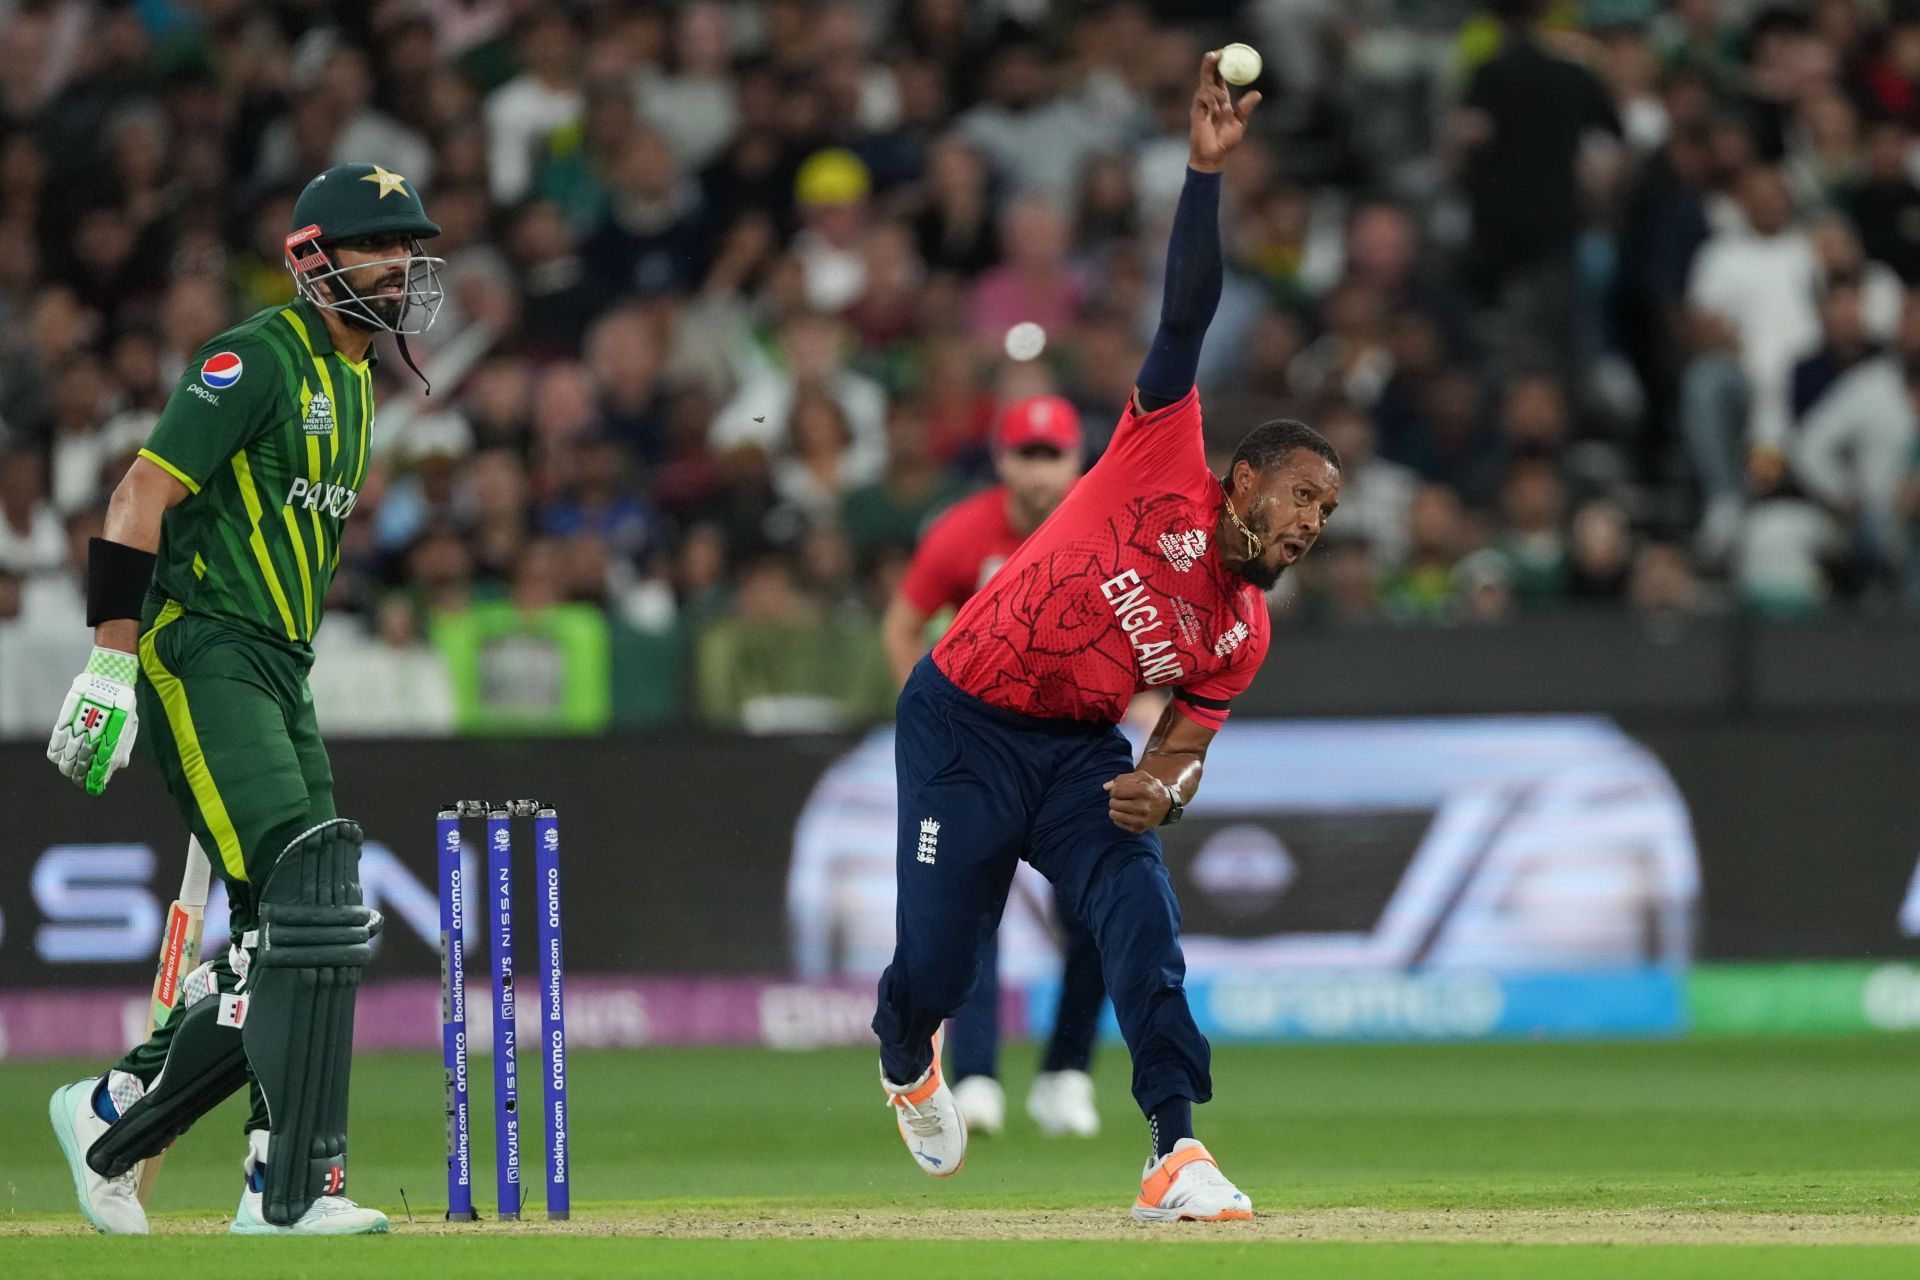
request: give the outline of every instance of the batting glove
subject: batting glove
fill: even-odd
[[[113,774],[128,763],[137,733],[135,686],[138,666],[133,654],[95,646],[85,671],[74,680],[51,736],[46,754],[61,773],[93,794],[100,794]]]

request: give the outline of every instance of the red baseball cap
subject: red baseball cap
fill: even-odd
[[[1082,432],[1078,412],[1065,398],[1055,395],[1041,395],[1022,399],[1009,404],[1001,413],[996,430],[996,444],[999,449],[1013,451],[1032,446],[1050,447],[1064,453],[1076,453],[1082,448]]]

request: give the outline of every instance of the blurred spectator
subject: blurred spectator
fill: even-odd
[[[953,497],[952,483],[933,458],[925,419],[915,404],[901,402],[889,413],[887,469],[878,479],[852,489],[843,502],[840,518],[857,554],[869,557],[887,547],[913,548],[930,517]]]
[[[999,228],[989,187],[989,176],[984,161],[972,142],[957,134],[948,134],[934,143],[928,154],[923,201],[914,224],[921,257],[933,268],[957,271],[968,276],[979,272],[1000,261]]]
[[[291,297],[282,244],[299,187],[334,158],[373,159],[420,187],[443,232],[447,301],[434,331],[413,341],[437,398],[420,397],[397,359],[379,365],[375,455],[343,542],[323,636],[385,658],[416,653],[393,594],[469,640],[454,668],[462,724],[496,725],[493,693],[565,726],[594,642],[594,617],[624,690],[661,691],[649,716],[675,715],[682,653],[728,613],[745,567],[764,611],[797,574],[804,649],[860,645],[853,619],[883,599],[929,514],[985,477],[989,427],[1003,398],[1054,391],[1071,398],[1095,457],[1125,406],[1158,298],[1165,222],[1184,173],[1194,68],[1228,14],[1265,44],[1269,95],[1224,177],[1222,239],[1231,266],[1199,376],[1214,454],[1257,422],[1294,415],[1327,431],[1348,459],[1341,516],[1278,610],[1293,625],[1494,619],[1556,599],[1683,617],[1730,598],[1767,611],[1884,607],[1915,567],[1909,367],[1920,353],[1920,157],[1920,20],[1907,5],[1666,3],[1253,4],[808,3],[543,6],[521,0],[333,7],[220,0],[197,27],[162,6],[16,5],[0,28],[0,567],[27,617],[1,624],[0,706],[85,642],[38,628],[74,605],[73,548],[205,341],[238,318]],[[800,680],[801,713],[750,694],[758,724],[850,722],[886,706]],[[1007,358],[1006,331],[1025,320],[1046,331],[1036,359]]]
[[[687,530],[672,570],[673,586],[680,612],[694,627],[701,627],[720,614],[728,598],[728,570],[727,541],[724,531],[713,523],[700,523]]]
[[[1909,160],[1913,147],[1913,134],[1900,121],[1881,119],[1868,125],[1861,181],[1845,194],[1846,209],[1858,231],[1867,256],[1890,265],[1909,287],[1920,283],[1920,189],[1911,176]]]
[[[989,67],[985,100],[961,117],[960,126],[1018,192],[1040,194],[1057,203],[1069,201],[1087,155],[1112,148],[1118,140],[1111,124],[1079,97],[1059,92],[1057,65],[1035,44],[1015,39],[1000,47]]]
[[[793,252],[803,270],[805,303],[813,309],[839,313],[861,296],[866,287],[866,264],[861,249],[867,222],[867,198],[871,189],[870,173],[858,156],[846,149],[834,148],[816,152],[803,163],[796,178],[795,196],[803,221],[793,243]]]
[[[1456,567],[1452,576],[1454,593],[1453,617],[1470,624],[1484,625],[1505,622],[1513,616],[1518,601],[1513,560],[1495,551],[1482,549],[1464,557]]]
[[[108,444],[101,429],[106,416],[109,384],[102,363],[88,355],[74,356],[57,371],[52,388],[51,422],[52,444],[52,503],[56,510],[69,511],[94,503],[106,479],[101,473]]]
[[[1108,250],[1129,241],[1140,232],[1139,215],[1131,167],[1124,156],[1116,153],[1101,153],[1089,157],[1083,169],[1074,209],[1073,243],[1088,261],[1097,261]]]
[[[1794,359],[1818,341],[1817,292],[1819,265],[1811,238],[1795,224],[1790,194],[1778,169],[1756,164],[1741,174],[1738,190],[1744,225],[1717,233],[1703,248],[1694,264],[1688,291],[1693,360],[1684,378],[1682,420],[1690,453],[1709,505],[1702,534],[1707,546],[1723,550],[1731,539],[1751,474],[1756,486],[1775,484],[1788,421],[1788,380]]]
[[[434,616],[457,614],[470,607],[473,572],[472,560],[464,540],[452,525],[438,524],[425,529],[407,551],[407,576],[422,604]]]
[[[95,507],[70,514],[63,523],[64,556],[57,569],[27,577],[21,584],[21,610],[34,630],[48,635],[91,638],[85,623],[88,554],[90,540],[101,535],[104,527],[104,508]]]
[[[1475,72],[1466,92],[1457,131],[1465,154],[1465,183],[1472,209],[1472,253],[1479,296],[1500,313],[1503,349],[1519,357],[1570,374],[1573,354],[1572,317],[1574,311],[1573,248],[1581,222],[1581,195],[1577,160],[1589,134],[1620,134],[1621,125],[1604,90],[1588,71],[1549,52],[1532,31],[1543,0],[1492,0],[1490,7],[1501,23],[1501,49]]]
[[[1303,397],[1297,394],[1290,374],[1306,340],[1303,322],[1293,311],[1270,308],[1258,317],[1249,333],[1234,381],[1219,393],[1209,396],[1204,425],[1210,449],[1231,451],[1248,425],[1287,411],[1299,412]],[[1138,343],[1124,330],[1116,330],[1108,340],[1104,326],[1099,330],[1115,354],[1108,355],[1105,344],[1084,358],[1090,367],[1079,372],[1079,383],[1069,388],[1070,397],[1082,406],[1089,440],[1099,444],[1112,429],[1117,416],[1112,408],[1115,399],[1124,404],[1130,391],[1131,379],[1143,353]],[[1087,347],[1090,325],[1082,325],[1082,347]],[[1082,386],[1095,393],[1090,398]]]
[[[623,81],[601,81],[587,86],[582,117],[577,129],[564,129],[553,137],[550,157],[535,171],[534,192],[554,202],[563,211],[576,236],[586,237],[599,227],[609,211],[614,169],[637,125],[632,93]]]
[[[1077,321],[1086,298],[1086,287],[1068,259],[1070,225],[1058,207],[1046,199],[1024,198],[1011,204],[1002,221],[1001,240],[1006,249],[1002,264],[980,275],[969,302],[970,327],[977,339],[989,349],[998,348],[1013,325],[1032,321],[1049,334],[1064,334]]]
[[[871,623],[874,613],[863,593],[853,546],[843,530],[829,520],[821,520],[808,526],[800,542],[797,559],[802,587],[825,611],[826,616],[857,626]]]
[[[393,594],[379,604],[371,633],[331,621],[315,636],[316,661],[309,677],[316,713],[329,735],[421,737],[445,735],[455,727],[455,698],[444,656],[426,642],[421,617],[410,600]]]
[[[1376,434],[1370,417],[1355,405],[1334,401],[1312,416],[1317,427],[1338,452],[1343,466],[1338,526],[1341,538],[1362,541],[1380,566],[1399,566],[1406,554],[1411,504],[1420,480],[1410,469],[1376,456]]]
[[[1404,565],[1386,578],[1382,586],[1382,612],[1385,617],[1401,623],[1445,620],[1455,611],[1457,583],[1453,571],[1467,547],[1470,536],[1458,496],[1444,485],[1428,484],[1417,491],[1410,508],[1408,554]]]
[[[1914,397],[1920,392],[1920,365],[1911,357],[1882,356],[1860,362],[1837,377],[1829,392],[1809,412],[1795,440],[1791,462],[1793,475],[1809,493],[1850,526],[1861,558],[1891,578],[1905,561],[1902,498],[1907,491],[1916,441],[1920,439],[1920,418]]]
[[[1386,301],[1377,289],[1357,279],[1344,281],[1325,297],[1320,308],[1321,334],[1296,357],[1289,370],[1289,383],[1302,395],[1340,397],[1371,407],[1382,395],[1397,371],[1388,341]]]
[[[1825,212],[1811,219],[1808,230],[1818,265],[1818,284],[1822,289],[1831,281],[1842,279],[1854,282],[1859,291],[1862,325],[1869,338],[1879,343],[1891,340],[1898,329],[1905,295],[1898,275],[1884,263],[1868,260],[1852,224],[1839,213]]]
[[[1681,545],[1670,541],[1653,541],[1644,546],[1635,557],[1629,587],[1629,599],[1636,612],[1653,615],[1686,616],[1701,612],[1702,593],[1687,552]]]
[[[67,546],[61,523],[46,495],[43,466],[36,454],[19,451],[0,456],[0,568],[20,579],[57,571],[65,561]]]
[[[845,498],[854,488],[875,478],[867,463],[852,457],[852,435],[841,407],[823,388],[802,384],[791,405],[785,432],[785,450],[774,466],[774,490],[808,522],[829,520],[837,515]]]
[[[778,364],[756,349],[746,355],[748,370],[741,379],[739,391],[715,418],[708,438],[712,448],[724,451],[748,443],[771,449],[780,442],[792,418],[795,401],[802,386],[814,387],[831,397],[839,407],[850,436],[848,465],[869,479],[884,465],[886,396],[883,389],[871,379],[847,367],[847,337],[843,326],[830,316],[801,310],[787,319],[779,330]]]
[[[1350,626],[1369,624],[1377,620],[1380,604],[1379,562],[1365,537],[1350,537],[1343,534],[1321,540],[1315,552],[1325,558],[1320,567],[1326,581],[1324,615],[1331,624]]]
[[[1671,122],[1659,85],[1660,61],[1650,29],[1633,21],[1620,21],[1599,33],[1600,71],[1624,137],[1635,150],[1643,154],[1655,150],[1667,140]]]
[[[1691,262],[1711,233],[1708,214],[1714,159],[1706,129],[1696,124],[1683,124],[1671,133],[1665,145],[1646,159],[1626,196],[1618,240],[1619,267],[1614,294],[1614,325],[1623,353],[1631,363],[1648,398],[1654,434],[1665,437],[1670,409],[1684,362],[1683,317]]]
[[[659,515],[634,490],[624,451],[612,438],[601,435],[583,438],[558,452],[547,481],[553,491],[539,512],[538,526],[544,535],[565,539],[584,534],[594,537],[613,554],[634,565],[658,549],[663,540]]]
[[[925,284],[924,266],[919,260],[910,228],[896,221],[872,227],[861,240],[862,290],[847,314],[866,357],[881,364],[883,375],[898,381],[905,377],[898,365],[910,362],[916,346]]]
[[[705,266],[707,233],[698,185],[684,179],[662,134],[641,127],[624,140],[610,167],[607,211],[596,231],[583,244],[581,253],[596,282],[603,288],[644,297],[689,290],[700,278]]]
[[[537,161],[555,133],[579,120],[584,107],[580,76],[578,36],[566,11],[556,7],[533,6],[517,34],[516,48],[522,69],[518,75],[489,94],[485,106],[490,187],[496,201],[509,205],[525,194],[534,175]]]
[[[609,291],[602,280],[589,274],[572,229],[558,204],[544,198],[526,204],[512,226],[511,241],[515,262],[520,272],[522,351],[533,357],[555,358],[580,350],[588,325],[607,303]]]
[[[1349,216],[1343,245],[1347,278],[1374,291],[1388,308],[1404,314],[1409,310],[1426,317],[1436,328],[1450,358],[1463,359],[1475,354],[1470,320],[1460,293],[1421,266],[1420,230],[1413,211],[1400,202],[1375,197],[1358,204]]]
[[[869,620],[850,624],[825,620],[819,605],[801,591],[793,569],[783,557],[767,556],[750,561],[741,576],[730,614],[712,624],[698,642],[696,681],[701,715],[710,726],[762,733],[831,731],[881,714],[893,692],[876,631]]]
[[[1568,575],[1567,550],[1562,524],[1566,499],[1560,472],[1549,456],[1523,454],[1510,462],[1501,487],[1500,512],[1503,526],[1494,545],[1506,568],[1506,581],[1513,599],[1524,604],[1556,603],[1566,592]]]
[[[610,633],[604,611],[593,605],[569,603],[569,560],[558,541],[543,538],[524,544],[512,568],[508,599],[478,603],[460,612],[435,615],[432,626],[433,642],[446,661],[453,683],[457,724],[463,732],[479,734],[569,733],[591,734],[603,731],[611,717]]]
[[[679,161],[690,169],[702,168],[730,142],[740,121],[734,80],[727,74],[732,51],[731,19],[726,5],[709,0],[697,0],[680,8],[674,20],[672,72],[664,75],[643,70],[636,87],[641,114],[670,140]]]
[[[1787,173],[1798,198],[1805,203],[1830,203],[1855,184],[1861,173],[1862,164],[1857,111],[1844,94],[1830,83],[1811,93],[1801,104],[1787,133]]]
[[[1876,353],[1880,346],[1868,336],[1860,277],[1854,273],[1830,277],[1819,300],[1820,344],[1797,361],[1793,367],[1789,387],[1791,419],[1798,424],[1848,371]]]
[[[529,493],[525,467],[518,457],[504,449],[489,449],[476,454],[467,468],[460,511],[478,579],[493,589],[503,586],[521,556],[530,532],[528,516]],[[556,439],[549,447],[564,448],[569,441]]]
[[[668,406],[662,384],[661,355],[653,322],[644,311],[629,307],[609,312],[595,321],[585,336],[585,360],[595,388],[600,430],[644,463],[663,462],[669,452]]]
[[[1572,603],[1588,605],[1618,605],[1626,598],[1635,560],[1635,545],[1627,514],[1612,499],[1596,498],[1582,504],[1574,514],[1568,543],[1567,594]]]

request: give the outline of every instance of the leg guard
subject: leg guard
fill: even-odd
[[[117,1177],[142,1160],[158,1154],[195,1122],[245,1083],[247,1061],[240,1030],[234,1023],[244,1020],[233,1008],[243,997],[222,997],[211,993],[177,1014],[179,1024],[172,1037],[162,1070],[142,1097],[87,1150],[87,1165],[103,1177]]]
[[[260,892],[260,945],[247,983],[253,997],[242,1032],[247,1059],[268,1106],[270,1137],[263,1192],[263,1213],[269,1224],[290,1225],[300,1219],[319,1196],[344,1192],[349,1077],[356,993],[379,916],[364,906],[357,868],[363,832],[356,823],[336,818],[301,835],[277,859]]]

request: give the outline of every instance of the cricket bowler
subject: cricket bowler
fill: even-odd
[[[970,995],[987,929],[999,918],[1017,858],[1025,857],[1055,885],[1065,909],[1091,928],[1132,1065],[1132,1092],[1149,1125],[1152,1147],[1132,1213],[1140,1221],[1251,1219],[1254,1209],[1193,1134],[1192,1107],[1211,1098],[1210,1050],[1188,1007],[1176,904],[1155,827],[1180,820],[1197,790],[1209,744],[1268,650],[1267,590],[1311,549],[1339,501],[1339,455],[1318,433],[1295,421],[1258,425],[1240,443],[1223,479],[1207,467],[1195,377],[1199,352],[1223,286],[1218,207],[1222,170],[1260,96],[1250,91],[1235,104],[1210,52],[1191,106],[1189,167],[1172,226],[1160,323],[1110,447],[1047,521],[969,602],[906,684],[897,707],[898,806],[896,955],[880,981],[875,1019],[883,1087],[910,1155],[927,1174],[951,1176],[967,1156],[966,1125],[941,1072],[939,1027]],[[1118,727],[1132,695],[1153,687],[1173,694],[1136,765]]]
[[[960,608],[1057,509],[1083,471],[1084,446],[1077,410],[1059,395],[1025,397],[1006,406],[995,424],[993,458],[998,483],[954,505],[928,528],[885,612],[881,633],[897,683],[904,685],[924,653],[926,623],[946,608]],[[1100,1126],[1090,1069],[1105,992],[1098,951],[1089,929],[1055,905],[1064,965],[1053,1027],[1027,1100],[1028,1113],[1045,1136],[1096,1136]],[[980,971],[972,995],[951,1019],[954,1096],[972,1136],[992,1136],[1004,1131],[1006,1103],[997,1068],[999,1031],[998,919],[994,921],[980,951]]]
[[[245,1083],[251,1093],[243,1192],[230,1229],[237,1234],[336,1235],[387,1232],[387,1217],[346,1198],[348,1092],[356,991],[380,917],[364,905],[358,871],[362,829],[335,813],[332,778],[307,679],[327,591],[370,458],[376,332],[404,335],[426,331],[441,305],[440,259],[423,255],[420,241],[439,234],[411,181],[376,164],[337,165],[316,177],[298,197],[285,248],[298,296],[221,333],[195,354],[141,452],[112,495],[103,536],[90,543],[87,612],[96,647],[62,706],[47,755],[65,776],[96,795],[128,760],[138,732],[192,834],[229,890],[232,945],[186,978],[175,1010],[151,1037],[105,1071],[55,1092],[49,1112],[87,1222],[110,1235],[147,1232],[134,1170]]]

